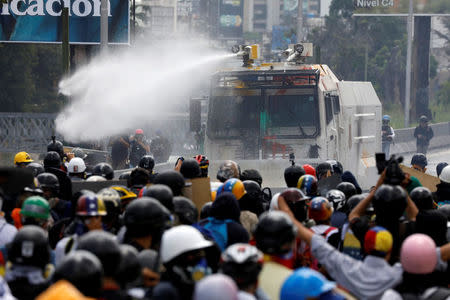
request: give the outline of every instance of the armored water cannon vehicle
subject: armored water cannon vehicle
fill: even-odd
[[[381,104],[371,82],[340,81],[329,67],[323,64],[308,64],[304,63],[306,57],[314,55],[312,44],[304,43],[290,46],[285,52],[287,62],[275,63],[264,63],[259,61],[257,45],[247,45],[234,47],[234,52],[245,61],[243,66],[224,69],[217,72],[211,77],[204,145],[205,153],[212,162],[230,159],[237,161],[243,169],[258,169],[262,175],[266,186],[279,187],[284,186],[283,170],[290,165],[289,158],[296,157],[298,164],[308,163],[313,165],[329,159],[340,161],[346,170],[353,172],[358,178],[363,187],[368,188],[376,181],[376,173],[374,153],[380,151],[381,139]],[[191,127],[200,128],[200,109],[194,116],[191,110]],[[211,164],[211,174],[215,174],[215,165]]]

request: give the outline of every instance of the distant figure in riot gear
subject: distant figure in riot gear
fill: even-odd
[[[386,158],[389,159],[390,151],[390,146],[395,136],[395,133],[393,129],[390,125],[390,121],[391,119],[389,115],[384,115],[382,119],[382,152],[385,153]]]
[[[432,129],[428,124],[428,118],[424,115],[422,115],[419,119],[419,125],[415,128],[414,132],[414,136],[417,140],[417,153],[422,153],[426,155],[428,148],[430,140],[433,138],[434,134]]]
[[[130,152],[129,157],[130,163],[130,167],[134,167],[138,166],[139,162],[142,157],[150,152],[150,147],[149,145],[144,138],[144,133],[142,129],[136,129],[135,134],[130,140]]]

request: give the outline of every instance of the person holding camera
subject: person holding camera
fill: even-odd
[[[390,150],[390,146],[395,136],[395,133],[393,129],[390,125],[390,121],[391,119],[389,115],[384,115],[382,119],[382,150],[385,154],[386,158],[389,158]]]
[[[415,128],[414,132],[414,136],[417,140],[417,153],[422,153],[426,155],[428,148],[430,140],[433,138],[434,134],[432,129],[428,124],[428,118],[424,115],[422,115],[419,119],[419,125]]]

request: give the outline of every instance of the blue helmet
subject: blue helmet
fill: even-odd
[[[391,121],[391,117],[388,115],[384,115],[382,118],[383,121]]]
[[[336,287],[335,283],[327,280],[322,274],[316,271],[309,268],[304,267],[296,270],[285,280],[282,286],[280,294],[280,300],[305,300],[309,298],[315,298],[332,290]]]

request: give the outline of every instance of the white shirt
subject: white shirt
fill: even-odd
[[[0,217],[0,247],[4,247],[5,246],[13,240],[18,230],[12,225],[7,223],[5,219],[2,217]]]

